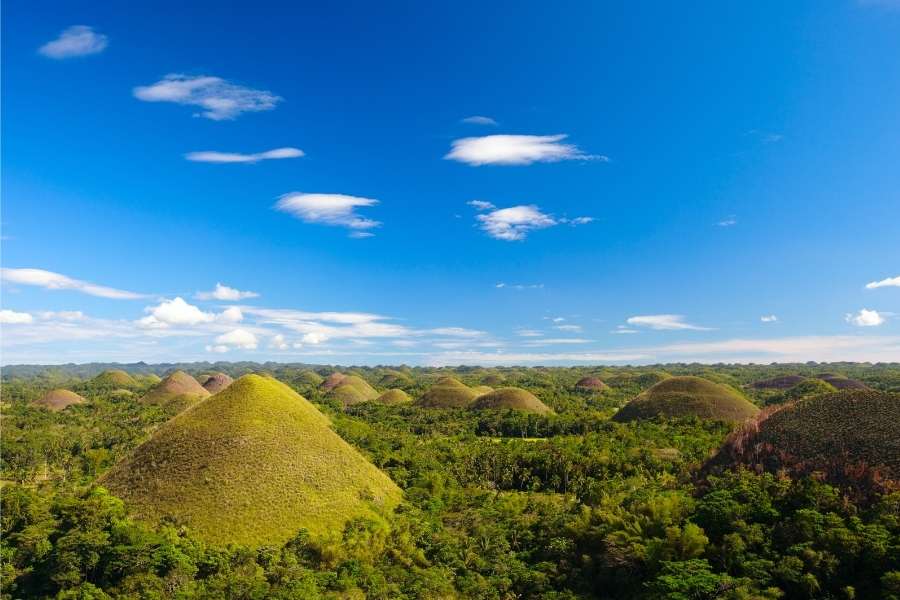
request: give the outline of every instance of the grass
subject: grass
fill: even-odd
[[[440,377],[415,403],[418,406],[426,408],[459,408],[466,407],[470,404],[479,396],[478,392],[467,386],[457,379],[449,376]]]
[[[379,396],[375,401],[380,404],[389,405],[395,405],[408,404],[412,402],[412,400],[408,394],[402,390],[398,389],[390,389]]]
[[[338,399],[344,407],[376,399],[380,394],[367,382],[358,375],[348,375],[336,373],[329,376],[322,385],[327,389],[326,396]]]
[[[77,404],[82,404],[87,402],[83,397],[76,393],[65,389],[54,389],[32,403],[37,406],[43,407],[55,412],[63,410],[69,406]]]
[[[211,394],[217,393],[228,387],[234,381],[232,377],[224,373],[219,372],[206,376],[206,377],[202,386],[204,388]]]
[[[550,414],[554,412],[529,391],[515,387],[503,387],[479,397],[470,405],[472,409],[480,410],[489,409],[508,409],[538,414]]]
[[[900,394],[867,390],[845,390],[828,394],[818,395],[766,411],[731,435],[716,457],[707,465],[714,470],[724,465],[742,464],[775,472],[786,471],[794,475],[818,473],[829,481],[853,491],[858,497],[868,498],[871,494],[900,489]]]
[[[101,373],[89,381],[96,386],[109,387],[135,387],[139,385],[137,381],[129,374],[125,371],[116,369],[117,370],[108,370]]]
[[[124,499],[137,517],[153,522],[169,519],[188,526],[207,541],[219,544],[236,543],[252,546],[284,544],[302,528],[317,538],[341,532],[345,521],[355,517],[377,518],[380,511],[390,510],[401,501],[401,489],[333,431],[326,416],[290,388],[274,379],[246,374],[222,392],[203,401],[167,422],[145,443],[102,478],[100,483]]]
[[[782,395],[782,401],[791,401],[820,394],[832,393],[836,391],[835,387],[824,380],[818,379],[807,379],[793,386]]]
[[[305,384],[311,386],[317,386],[321,385],[324,380],[319,374],[314,371],[308,369],[304,369],[299,375],[297,379],[299,383]]]
[[[380,378],[378,382],[380,386],[389,388],[399,386],[408,386],[414,384],[414,380],[409,374],[391,369],[386,371],[384,375]]]
[[[615,414],[614,419],[618,421],[653,418],[658,416],[667,417],[695,416],[700,418],[730,422],[741,422],[757,414],[759,409],[733,388],[694,376],[681,376],[664,379],[638,396]]]
[[[183,371],[175,371],[167,376],[141,399],[143,403],[159,405],[172,412],[178,412],[210,395],[209,391],[202,386],[191,376]]]

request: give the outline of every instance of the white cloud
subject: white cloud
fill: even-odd
[[[638,330],[632,329],[622,325],[618,325],[616,329],[611,331],[610,333],[615,334],[620,334],[624,335],[629,334],[636,334],[640,332]]]
[[[773,314],[771,315],[765,315],[760,317],[760,321],[764,323],[768,323],[777,322],[778,320],[777,316]]]
[[[204,300],[238,301],[246,299],[259,297],[258,293],[250,291],[243,291],[229,287],[220,283],[217,283],[214,290],[207,292],[198,292],[195,296],[197,299]]]
[[[27,324],[33,322],[33,316],[26,312],[18,312],[7,309],[2,309],[0,312],[0,323],[5,324]]]
[[[47,43],[40,47],[38,52],[47,57],[55,59],[63,59],[100,53],[108,46],[107,36],[96,32],[91,26],[76,25],[65,29],[58,38]]]
[[[870,327],[882,325],[886,320],[883,313],[880,313],[875,310],[869,310],[864,308],[854,315],[848,313],[845,317],[846,321],[854,325],[862,327]]]
[[[221,353],[225,353],[229,351],[229,347],[225,345],[207,345],[205,349],[209,352]]]
[[[426,330],[424,333],[449,337],[473,338],[485,336],[485,332],[476,330],[458,327],[442,327]]]
[[[382,223],[361,216],[355,212],[358,207],[366,207],[378,204],[377,200],[340,194],[306,193],[290,193],[280,197],[274,208],[280,211],[286,212],[307,223],[311,223],[345,227],[356,230],[365,230],[377,227]]]
[[[85,319],[84,313],[80,311],[46,311],[39,313],[39,317],[44,320],[54,320],[75,321],[79,321]]]
[[[494,204],[488,201],[478,200],[472,200],[466,203],[474,208],[479,211],[492,210],[496,208]]]
[[[353,231],[347,236],[353,239],[364,239],[374,237],[373,233],[365,231]]]
[[[590,343],[594,340],[579,338],[540,338],[525,342],[525,345],[530,346],[559,345],[577,345]]]
[[[284,159],[304,157],[305,153],[302,150],[290,147],[284,147],[263,152],[250,154],[220,152],[216,151],[204,151],[192,152],[185,155],[186,160],[195,162],[218,163],[255,163],[263,160]]]
[[[656,330],[709,330],[709,328],[693,325],[684,321],[684,316],[672,314],[662,314],[660,315],[652,315],[636,316],[626,319],[627,325],[646,327]]]
[[[244,317],[242,312],[240,308],[236,306],[226,308],[222,313],[218,315],[217,319],[222,322],[235,323],[242,321]]]
[[[540,337],[544,335],[542,332],[536,330],[528,329],[521,329],[516,332],[516,334],[522,337]]]
[[[285,337],[281,334],[276,334],[270,341],[270,347],[279,350],[286,350],[290,348],[289,344],[285,341]]]
[[[477,116],[472,116],[461,119],[462,123],[470,124],[485,125],[489,125],[494,126],[498,125],[497,121],[490,117],[475,115]]]
[[[146,297],[146,295],[102,286],[71,278],[61,274],[39,269],[25,268],[21,269],[3,268],[0,272],[0,277],[8,282],[41,287],[52,290],[73,290],[94,296],[112,299],[137,299]]]
[[[888,278],[878,281],[873,281],[865,285],[866,289],[875,289],[883,287],[900,287],[900,276]]]
[[[207,76],[190,76],[182,74],[170,74],[152,85],[135,87],[133,93],[136,98],[149,102],[169,102],[185,105],[199,106],[203,110],[194,116],[200,116],[213,120],[231,120],[246,112],[256,112],[272,110],[283,99],[268,91],[252,89],[231,83],[219,77]]]
[[[252,332],[239,328],[218,336],[215,340],[217,345],[222,346],[251,350],[257,349],[258,343],[257,337]]]
[[[541,212],[537,205],[520,205],[507,208],[494,210],[488,213],[476,215],[476,219],[481,223],[480,227],[490,236],[496,239],[508,241],[524,240],[530,231],[555,226],[557,222],[552,217]]]
[[[462,351],[439,353],[426,358],[428,365],[435,366],[464,365],[487,365],[502,364],[509,365],[532,364],[567,363],[606,363],[644,361],[652,358],[652,355],[641,353],[623,352],[545,353],[536,353],[518,352],[514,353],[496,352]]]
[[[315,332],[311,332],[303,335],[302,340],[303,343],[315,345],[322,343],[328,340],[328,337],[321,333]]]
[[[202,311],[196,306],[189,304],[180,297],[176,297],[172,300],[164,300],[158,305],[154,307],[148,307],[144,310],[150,314],[139,320],[138,324],[142,327],[150,329],[166,328],[171,325],[187,326],[213,322],[216,317],[211,313]]]
[[[560,143],[568,136],[562,134],[545,136],[525,135],[494,135],[458,139],[453,141],[451,151],[443,158],[477,166],[490,164],[499,165],[527,165],[537,162],[556,162],[566,160],[591,160],[608,161],[606,157],[586,154],[573,144]]]
[[[718,222],[717,225],[720,227],[729,227],[733,226],[737,224],[737,220],[732,216],[730,216]]]

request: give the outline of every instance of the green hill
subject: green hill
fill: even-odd
[[[224,373],[218,372],[210,375],[206,376],[202,387],[206,389],[211,395],[219,392],[226,388],[234,382],[233,378]]]
[[[479,385],[477,386],[471,386],[471,389],[477,394],[476,398],[494,391],[494,388],[486,385]]]
[[[732,388],[693,376],[680,376],[665,379],[639,395],[615,414],[614,419],[618,421],[653,418],[658,416],[669,417],[696,416],[701,418],[734,422],[740,422],[758,413],[759,409]]]
[[[501,385],[507,380],[502,374],[498,373],[488,373],[481,379],[481,383],[486,386],[496,387]]]
[[[721,467],[741,464],[774,472],[786,471],[794,475],[819,473],[828,481],[846,488],[863,498],[871,494],[900,489],[900,394],[867,390],[847,390],[810,397],[762,414],[734,433],[715,457],[708,462],[707,469],[714,471]]]
[[[314,371],[306,369],[301,372],[297,378],[298,383],[299,383],[311,386],[317,386],[321,385],[324,380],[319,374]]]
[[[82,404],[87,402],[83,397],[76,393],[65,389],[54,389],[46,394],[38,400],[32,402],[36,406],[42,407],[55,412],[64,410],[69,406],[77,404]]]
[[[139,384],[131,375],[124,371],[116,369],[117,370],[108,370],[101,373],[90,380],[90,384],[103,387],[133,387]]]
[[[191,376],[183,371],[178,370],[167,376],[141,399],[142,403],[160,405],[174,412],[178,412],[200,400],[209,396],[210,392],[202,386]]]
[[[411,385],[415,382],[412,377],[406,373],[392,369],[386,371],[384,375],[378,380],[378,384],[383,387],[389,388],[399,386],[406,386]]]
[[[608,387],[603,381],[595,377],[582,377],[575,385],[575,389],[583,391],[602,391]]]
[[[816,395],[835,392],[836,388],[824,380],[818,379],[808,379],[800,382],[789,389],[781,395],[782,401],[790,401]]]
[[[853,389],[865,390],[869,388],[863,382],[845,377],[845,376],[827,373],[817,375],[816,378],[828,383],[838,390]]]
[[[468,406],[473,400],[479,396],[478,392],[470,388],[454,377],[445,376],[440,378],[414,403],[418,406],[426,408],[458,408]]]
[[[383,393],[374,400],[377,403],[387,405],[395,405],[408,404],[412,402],[412,400],[408,394],[402,390],[398,389],[390,389]]]
[[[515,387],[503,387],[478,397],[471,405],[472,409],[479,410],[492,409],[496,410],[507,409],[539,414],[550,414],[554,412],[529,391]]]
[[[246,374],[224,390],[168,421],[129,457],[116,465],[99,482],[124,499],[136,516],[154,523],[166,519],[185,524],[211,543],[280,546],[304,527],[315,537],[342,532],[344,522],[355,517],[377,518],[378,510],[391,510],[401,499],[401,490],[385,475],[330,429],[328,419],[303,397],[275,379]]]
[[[321,386],[327,390],[326,397],[334,398],[340,401],[344,407],[376,399],[380,395],[372,386],[358,375],[347,375],[339,373],[331,374],[323,383]]]

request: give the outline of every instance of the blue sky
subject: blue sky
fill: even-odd
[[[3,6],[2,257],[2,362],[154,361],[240,359],[366,364],[511,364],[646,363],[672,361],[900,360],[900,3],[893,0],[671,4],[667,3],[341,3],[217,3],[7,2]]]

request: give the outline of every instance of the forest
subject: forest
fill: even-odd
[[[885,404],[888,415],[900,405],[900,364],[714,365],[669,364],[638,368],[351,368],[269,363],[193,363],[180,365],[123,365],[130,382],[108,377],[112,365],[4,368],[2,386],[2,598],[121,599],[156,598],[539,599],[900,599],[900,489],[897,485],[896,439],[876,439],[845,463],[859,470],[865,458],[867,494],[852,486],[820,469],[793,470],[782,454],[778,468],[713,460],[747,424],[695,415],[616,417],[622,408],[670,378],[700,378],[753,405],[758,429],[781,413],[772,410],[788,402],[788,410],[840,395],[847,380]],[[111,491],[117,466],[182,411],[195,413],[227,392],[228,388],[186,409],[183,402],[147,402],[163,377],[181,369],[202,382],[210,372],[237,378],[254,372],[286,384],[328,417],[329,427],[402,490],[402,500],[392,508],[349,518],[323,536],[302,528],[276,543],[216,543],[176,517],[151,522],[132,513],[128,502]],[[417,400],[451,379],[472,390],[485,382],[525,389],[551,410],[541,414],[514,408],[426,407]],[[372,398],[350,402],[326,383],[350,373],[377,392],[399,388],[412,400],[389,405]],[[60,408],[40,404],[53,389],[69,389],[85,400]],[[246,489],[246,502],[270,502],[264,489]],[[792,377],[803,379],[801,387],[776,381]],[[825,431],[831,422],[807,425]]]

